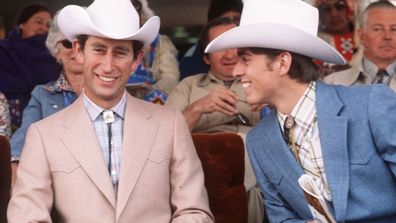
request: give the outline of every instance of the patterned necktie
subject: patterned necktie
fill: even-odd
[[[389,80],[389,75],[386,70],[380,69],[379,69],[373,82],[374,83],[378,84],[385,83],[383,84],[388,84]]]

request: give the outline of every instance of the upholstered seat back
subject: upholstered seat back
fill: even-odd
[[[210,205],[211,210],[215,218],[216,223],[247,223],[247,199],[244,184],[244,144],[242,138],[238,135],[234,133],[194,133],[192,135],[197,151],[199,157],[202,163],[205,177],[205,184],[208,192]]]

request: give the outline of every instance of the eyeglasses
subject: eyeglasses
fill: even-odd
[[[238,112],[234,114],[237,118],[240,123],[244,125],[251,126],[252,124],[249,119],[249,118],[244,115],[243,113]],[[247,101],[239,99],[237,100],[243,103],[247,103]]]
[[[238,112],[238,113],[235,114],[235,115],[240,122],[244,125],[251,126],[251,122],[250,122],[249,118],[248,118],[243,114]]]
[[[71,49],[72,48],[72,44],[69,40],[65,39],[57,42],[60,43],[61,43],[63,47],[68,48],[66,49]]]
[[[338,11],[346,10],[347,6],[344,1],[339,1],[334,4],[323,4],[319,6],[319,11],[322,13],[327,13],[331,12],[332,8],[333,8]]]

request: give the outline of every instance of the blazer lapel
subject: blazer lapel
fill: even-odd
[[[301,189],[298,184],[298,178],[304,173],[302,168],[297,162],[291,150],[289,149],[282,136],[282,133],[279,124],[276,111],[274,109],[263,122],[264,125],[261,125],[262,130],[259,131],[265,134],[263,137],[257,137],[251,140],[255,144],[255,148],[264,148],[265,153],[256,151],[254,151],[258,154],[255,153],[258,163],[264,163],[268,162],[268,157],[272,161],[278,172],[283,176],[285,176],[285,180],[287,180],[291,187],[296,191],[303,197],[304,196]]]
[[[82,97],[81,97],[76,100],[76,102],[69,106],[70,110],[64,122],[65,134],[61,136],[61,139],[67,148],[81,165],[87,174],[108,200],[115,209],[116,205],[116,199],[115,194],[105,162],[92,124],[84,107]]]
[[[324,166],[329,188],[331,192],[333,202],[335,209],[334,209],[337,220],[342,222],[345,218],[347,204],[347,200],[349,184],[349,160],[347,146],[347,119],[338,115],[343,108],[343,104],[339,98],[334,87],[317,82],[317,95],[316,99],[318,124],[321,144],[324,160]]]
[[[122,154],[120,172],[120,179],[118,189],[117,204],[116,215],[118,220],[133,190],[151,149],[158,127],[152,118],[152,114],[146,110],[140,101],[128,95],[127,100],[125,114],[123,134],[123,139]]]

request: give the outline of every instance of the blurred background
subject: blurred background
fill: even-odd
[[[161,33],[168,35],[178,49],[181,55],[195,42],[203,25],[206,21],[206,14],[211,0],[149,0],[149,6],[161,19]],[[93,0],[42,0],[38,1],[32,0],[0,0],[0,38],[4,38],[6,34],[15,24],[16,17],[19,10],[25,5],[30,3],[39,2],[43,3],[50,7],[54,12],[69,4],[84,5],[89,5]]]

